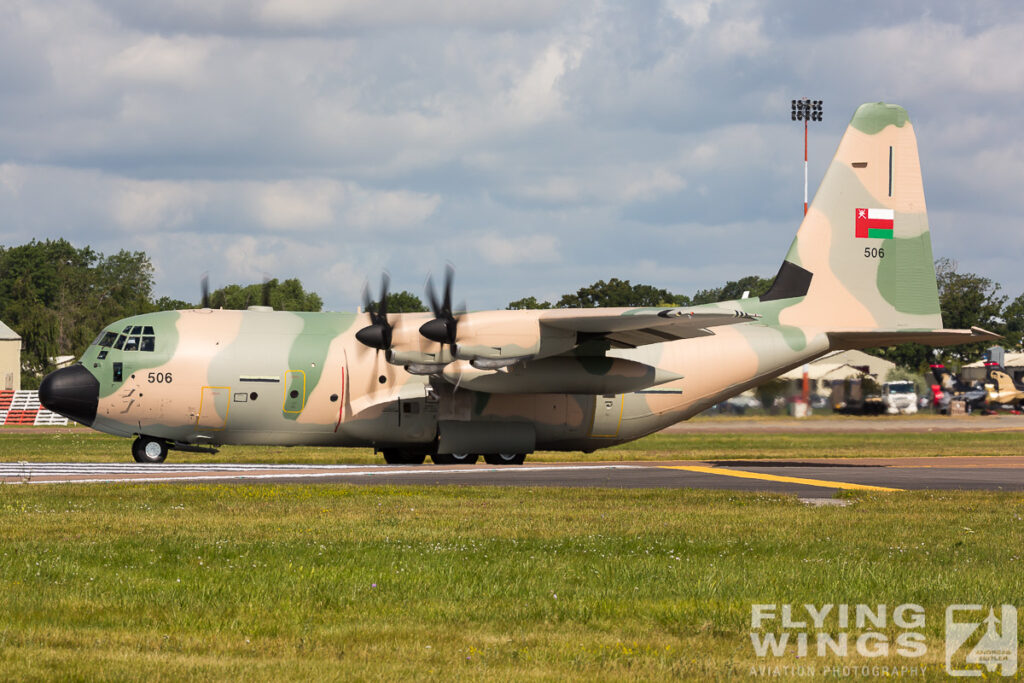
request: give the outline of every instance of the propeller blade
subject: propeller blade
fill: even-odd
[[[209,278],[208,273],[204,273],[201,278],[201,308],[210,308]]]
[[[439,300],[432,275],[428,275],[427,284],[427,295],[435,318],[423,324],[419,330],[421,335],[427,339],[438,343],[450,345],[452,355],[455,356],[458,319],[453,313],[452,306],[452,295],[454,276],[454,266],[448,262],[445,271],[445,278],[443,288],[443,298]]]
[[[452,310],[452,290],[454,275],[454,266],[450,263],[446,264],[445,278],[444,301],[444,310],[450,317]]]
[[[261,305],[265,307],[271,307],[271,296],[272,280],[266,275],[264,275],[262,286],[261,299]]]
[[[362,290],[362,295],[363,311],[368,313],[372,311],[374,305],[371,296],[368,283],[364,283]]]
[[[363,287],[363,297],[364,309],[369,315],[371,324],[357,331],[356,338],[359,342],[369,347],[387,351],[391,346],[393,329],[387,318],[388,299],[390,283],[390,276],[384,271],[381,281],[381,297],[379,302],[374,302],[371,297],[368,284]]]
[[[437,297],[432,274],[428,274],[426,285],[426,291],[428,302],[435,317],[441,317],[442,313],[442,306]]]
[[[387,324],[388,302],[390,283],[390,277],[387,271],[383,271],[381,279],[381,293],[380,302],[378,308],[378,312],[382,323]]]

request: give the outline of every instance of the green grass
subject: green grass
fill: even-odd
[[[1024,498],[1004,493],[931,492],[852,495],[849,507],[807,508],[792,497],[703,491],[469,487],[253,486],[155,486],[133,485],[0,486],[0,677],[96,680],[261,679],[608,679],[725,678],[744,676],[758,663],[749,640],[751,603],[918,603],[926,608],[928,655],[912,662],[936,672],[942,668],[943,611],[949,602],[1024,603],[1024,573],[1020,572]],[[893,656],[866,663],[900,665],[909,662]]]
[[[975,432],[871,433],[845,434],[809,432],[799,433],[759,434],[740,432],[733,434],[655,434],[633,442],[587,454],[579,452],[540,452],[529,455],[528,462],[581,461],[737,459],[780,459],[804,457],[879,457],[989,455],[1024,455],[1024,435],[1016,431]],[[60,433],[0,433],[0,462],[24,461],[131,462],[130,440],[114,437],[83,429]],[[251,446],[225,446],[216,454],[171,451],[169,462],[325,463],[382,463],[384,459],[367,448],[338,448]]]

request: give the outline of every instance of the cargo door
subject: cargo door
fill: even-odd
[[[594,416],[590,436],[595,437],[614,437],[618,436],[622,418],[623,404],[623,396],[619,394],[612,394],[608,395],[599,395],[595,396]]]
[[[219,387],[203,386],[202,390],[197,428],[209,430],[221,430],[225,428],[230,401],[230,387]]]

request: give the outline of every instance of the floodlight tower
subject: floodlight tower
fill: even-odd
[[[803,121],[805,126],[804,143],[804,215],[807,215],[808,205],[808,122],[813,121],[822,121],[822,100],[811,100],[807,98],[802,98],[798,100],[792,100],[791,117],[793,121]]]

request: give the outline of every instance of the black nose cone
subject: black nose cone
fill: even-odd
[[[76,365],[59,369],[47,375],[43,380],[39,389],[39,397],[43,407],[90,427],[96,418],[99,390],[99,382],[90,372],[81,365]]]

